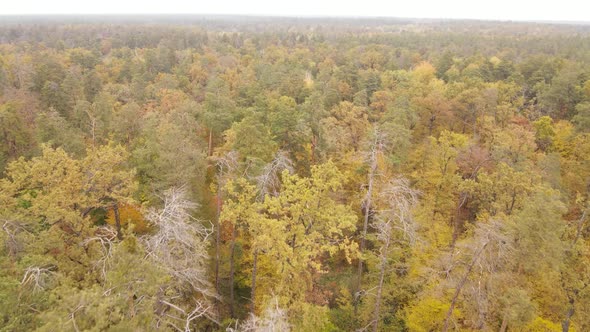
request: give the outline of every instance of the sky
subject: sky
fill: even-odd
[[[441,0],[324,0],[0,0],[0,15],[46,14],[215,14],[261,15],[269,16],[341,16],[421,18],[472,19],[530,21],[538,20],[565,21],[590,21],[590,1],[577,0]]]

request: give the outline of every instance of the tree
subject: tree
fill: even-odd
[[[235,303],[234,299],[235,249],[237,237],[241,233],[245,245],[250,247],[253,263],[251,278],[251,284],[250,313],[254,315],[256,306],[256,293],[258,256],[273,250],[279,250],[284,243],[281,237],[277,235],[281,232],[280,224],[266,217],[262,213],[264,209],[263,203],[268,195],[275,196],[279,194],[280,188],[280,173],[285,170],[293,172],[291,161],[284,154],[279,152],[272,161],[265,166],[256,178],[256,185],[249,183],[244,177],[233,180],[229,177],[221,178],[225,184],[222,190],[228,197],[219,217],[220,220],[231,225],[232,229],[230,249],[230,310],[233,316]],[[226,165],[227,171],[235,170],[235,167],[229,169]],[[226,162],[221,165],[229,164]]]
[[[268,219],[261,213],[263,209],[261,203],[256,200],[257,193],[255,185],[250,184],[244,179],[239,179],[236,181],[230,181],[226,184],[225,190],[229,196],[220,216],[221,221],[231,223],[233,230],[232,232],[230,262],[230,311],[234,312],[235,299],[234,298],[234,258],[235,242],[238,234],[240,234],[248,239],[251,254],[253,258],[253,264],[251,278],[250,314],[255,314],[256,302],[257,298],[256,293],[258,255],[262,252],[267,252],[271,250],[280,250],[281,243],[280,228],[278,223]],[[274,231],[276,235],[271,237],[271,231]]]
[[[361,232],[359,251],[361,257],[358,262],[357,275],[357,283],[356,292],[358,293],[361,289],[363,266],[363,258],[362,256],[365,249],[365,243],[371,214],[373,214],[373,208],[372,204],[373,196],[373,190],[375,178],[377,174],[378,159],[386,147],[385,136],[376,128],[374,131],[374,136],[367,154],[367,160],[369,169],[367,176],[367,191],[363,199],[362,206],[364,216],[363,223],[362,234]]]
[[[287,332],[290,331],[290,325],[288,322],[286,311],[278,306],[278,300],[275,298],[267,308],[261,317],[252,314],[247,320],[242,323],[236,328],[228,328],[228,331],[233,332],[264,332],[283,331]]]
[[[331,116],[322,120],[324,134],[323,138],[326,142],[327,148],[329,153],[336,158],[343,158],[349,151],[358,151],[361,145],[364,136],[369,125],[366,112],[362,107],[356,106],[349,102],[342,102],[331,110]]]
[[[388,267],[388,256],[392,245],[405,242],[411,245],[416,242],[416,226],[412,220],[411,211],[417,201],[418,192],[410,187],[407,179],[399,178],[393,180],[387,184],[380,194],[380,198],[383,202],[384,208],[379,211],[377,220],[374,224],[377,234],[377,241],[380,242],[379,255],[379,281],[377,286],[375,303],[372,322],[373,326],[373,331],[378,331],[381,318],[381,302],[382,298],[384,281]]]
[[[540,150],[544,151],[548,151],[552,146],[555,133],[553,126],[553,121],[551,117],[547,116],[543,116],[533,123],[536,130],[535,136],[537,145]]]
[[[459,235],[459,220],[454,219],[454,210],[459,200],[459,188],[463,179],[458,173],[457,158],[462,150],[466,148],[468,141],[468,136],[444,130],[439,138],[429,137],[410,157],[410,163],[413,163],[411,177],[416,180],[415,187],[424,194],[423,204],[416,213],[418,222],[425,222],[430,233],[429,238],[440,247],[449,244],[453,246]]]
[[[47,144],[55,148],[59,147],[63,148],[66,152],[78,157],[82,156],[85,152],[86,148],[83,132],[78,129],[73,127],[68,121],[55,110],[50,109],[49,111],[38,114],[36,121],[36,135],[39,142]]]
[[[348,262],[357,255],[358,245],[352,241],[350,234],[355,231],[356,217],[349,206],[340,204],[331,197],[342,185],[343,180],[342,175],[331,161],[325,164],[312,167],[312,175],[308,178],[301,178],[296,175],[290,175],[284,170],[282,176],[282,189],[279,195],[275,197],[267,197],[265,201],[265,208],[273,219],[277,220],[281,226],[285,246],[277,253],[280,275],[280,279],[275,287],[276,294],[291,302],[300,300],[302,295],[311,288],[311,278],[314,274],[322,271],[321,257],[342,252]]]
[[[511,242],[504,230],[504,226],[501,222],[495,221],[491,221],[488,223],[480,223],[475,232],[475,236],[472,243],[465,243],[468,247],[468,253],[467,260],[464,264],[464,268],[459,277],[455,282],[455,289],[448,309],[446,313],[443,326],[441,331],[446,331],[450,328],[451,320],[461,292],[468,281],[478,263],[480,268],[495,269],[498,264],[502,264]]]
[[[221,148],[225,150],[235,151],[239,153],[241,159],[246,160],[250,163],[259,166],[270,161],[275,153],[277,148],[277,144],[273,140],[270,130],[255,116],[247,116],[239,122],[235,122],[230,129],[225,131],[225,145]]]
[[[278,146],[280,150],[289,152],[291,160],[296,164],[308,164],[302,162],[307,161],[308,155],[305,151],[303,145],[309,141],[309,130],[305,125],[303,118],[303,114],[293,98],[285,96],[281,96],[277,98],[273,97],[268,98],[265,105],[267,109],[263,111],[267,122],[274,140]]]
[[[206,148],[196,135],[199,126],[189,114],[180,111],[167,114],[150,114],[145,120],[142,132],[136,143],[132,156],[132,163],[136,168],[141,180],[140,187],[146,197],[150,197],[152,193],[162,191],[166,188],[188,186],[193,189],[198,189],[205,174],[205,160]]]
[[[224,195],[227,191],[226,186],[228,183],[237,172],[240,166],[237,153],[230,151],[225,155],[217,158],[216,162],[218,170],[216,176],[217,187],[215,191],[216,195],[215,242],[215,287],[218,293],[220,292],[219,277],[219,267],[221,263],[220,255],[222,224],[222,206],[224,202]],[[234,289],[233,280],[234,276],[233,263],[234,265],[233,242],[235,239],[235,228],[232,237],[232,245],[230,257],[230,315],[234,315]]]
[[[570,63],[566,63],[558,72],[556,76],[552,79],[551,84],[540,92],[539,99],[544,114],[552,115],[561,118],[570,118],[573,114],[575,106],[581,101],[580,88],[583,82],[583,71],[574,64]]]
[[[212,155],[215,142],[214,141],[226,130],[230,127],[235,118],[236,108],[235,101],[229,98],[229,94],[227,86],[220,80],[211,80],[207,88],[208,91],[205,96],[204,107],[204,111],[202,115],[203,122],[209,131],[208,144],[208,156]]]
[[[590,102],[584,102],[576,105],[575,109],[577,114],[572,118],[572,122],[575,123],[578,129],[583,132],[590,132]]]
[[[28,155],[29,151],[33,148],[34,144],[31,131],[25,124],[21,116],[14,105],[8,104],[2,104],[0,107],[0,139],[4,142],[0,148],[0,171],[4,170],[8,162],[24,155]]]
[[[114,212],[116,229],[118,238],[122,240],[123,234],[121,228],[121,220],[119,214],[119,208],[120,204],[131,204],[135,201],[131,198],[137,189],[134,179],[135,172],[127,169],[128,152],[121,146],[107,145],[87,151],[87,156],[82,162],[81,166],[86,178],[86,182],[83,189],[91,199],[95,202],[93,208],[101,207],[105,209],[112,209]]]
[[[144,113],[139,105],[135,101],[122,106],[117,115],[118,120],[112,124],[112,130],[116,141],[126,145],[127,146],[131,146],[132,142],[140,136],[144,123]]]
[[[215,319],[208,301],[217,296],[209,282],[206,268],[208,259],[207,246],[207,238],[212,234],[212,230],[207,228],[191,216],[191,212],[197,205],[186,199],[186,190],[177,188],[173,188],[164,193],[163,199],[163,207],[159,210],[153,209],[148,212],[146,218],[158,228],[157,233],[147,238],[145,244],[148,257],[170,274],[173,278],[168,287],[164,287],[165,299],[159,300],[162,304],[176,310],[176,314],[184,314],[185,330],[190,330],[192,320],[202,317],[215,321]]]

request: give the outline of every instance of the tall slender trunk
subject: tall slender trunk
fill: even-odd
[[[569,332],[570,324],[571,317],[574,315],[574,310],[573,306],[568,309],[568,310],[566,314],[566,317],[562,323],[562,332]]]
[[[93,148],[95,145],[95,141],[96,139],[95,134],[95,130],[96,122],[93,118],[92,120],[91,130],[92,136],[92,144]]]
[[[576,244],[580,237],[583,229],[584,223],[586,216],[587,211],[583,211],[582,215],[579,219],[577,226],[576,233],[576,235],[574,239],[573,244],[572,246]]]
[[[502,321],[502,322],[499,332],[505,332],[507,328],[508,322],[507,317],[505,316]]]
[[[218,186],[217,200],[216,205],[216,211],[215,226],[216,230],[215,239],[215,288],[218,293],[220,292],[219,285],[219,277],[220,255],[220,243],[221,239],[220,236],[221,232],[220,225],[221,203],[221,195],[220,190],[222,189]]]
[[[213,145],[212,138],[212,129],[209,130],[208,148],[208,156],[212,156],[212,149]]]
[[[562,323],[562,332],[569,332],[571,322],[571,318],[575,313],[575,301],[580,289],[576,289],[572,295],[568,295],[568,299],[569,307],[566,313],[566,315]],[[573,249],[575,245],[581,236],[581,235],[586,217],[587,211],[585,210],[582,214],[578,221],[576,229],[576,234],[574,239],[570,246]],[[589,284],[585,284],[582,288],[583,289]]]
[[[369,179],[369,185],[367,195],[364,214],[364,219],[363,228],[361,236],[360,247],[360,251],[361,255],[363,254],[365,249],[366,243],[366,237],[368,229],[368,225],[371,207],[371,203],[372,187],[373,181],[372,176]],[[358,260],[357,274],[358,278],[357,283],[357,292],[361,287],[361,282],[363,266],[363,262],[362,258]]]
[[[374,150],[371,156],[371,162],[370,169],[368,177],[368,188],[367,195],[365,201],[365,206],[363,228],[360,241],[360,246],[359,250],[361,255],[363,254],[365,249],[366,243],[366,237],[368,229],[368,224],[372,206],[372,198],[373,186],[374,174],[377,166],[376,157],[376,151]],[[363,261],[362,257],[358,260],[357,273],[357,281],[356,292],[358,293],[361,289],[363,266]],[[356,311],[358,302],[358,298],[354,301],[355,305],[355,313]]]
[[[451,222],[453,226],[453,232],[451,242],[450,249],[453,250],[460,235],[461,229],[463,224],[461,220],[461,209],[465,204],[467,200],[468,196],[466,193],[461,193],[460,197],[460,201],[455,210],[454,216],[452,217]]]
[[[311,139],[311,164],[314,165],[316,161],[315,155],[316,153],[316,148],[318,139],[316,135],[314,134]]]
[[[123,237],[121,230],[121,223],[119,210],[118,205],[118,203],[115,203],[113,207],[114,214],[115,220],[116,229],[117,233],[117,238],[122,241]]]
[[[379,284],[377,289],[376,300],[373,319],[374,323],[373,328],[373,332],[377,332],[380,318],[380,309],[382,293],[383,286],[387,260],[387,259],[384,253],[381,258],[381,262],[380,275]],[[386,250],[383,252],[387,252],[387,247]],[[388,243],[387,246],[388,248]]]
[[[485,242],[479,249],[474,256],[467,270],[463,276],[461,280],[457,286],[450,306],[445,318],[443,329],[442,331],[444,332],[448,331],[450,319],[455,306],[461,291],[469,276],[472,270],[480,256],[483,251],[489,242]]]
[[[434,114],[433,113],[429,119],[429,123],[428,127],[429,131],[429,136],[432,136],[432,134],[434,127],[434,123],[436,119],[436,115]]]
[[[257,262],[258,252],[256,249],[253,254],[253,268],[252,272],[251,289],[251,300],[250,313],[254,314],[255,312],[255,303],[256,287],[257,267]]]
[[[235,269],[234,262],[235,248],[236,230],[236,226],[234,225],[230,247],[230,274],[229,278],[230,294],[230,314],[232,318],[235,317],[234,306],[235,306],[234,289],[234,281]]]

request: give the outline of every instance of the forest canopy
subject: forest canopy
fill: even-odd
[[[590,331],[590,324],[590,117],[590,25],[394,19],[294,18],[171,15],[167,16],[58,16],[0,17],[0,331]]]

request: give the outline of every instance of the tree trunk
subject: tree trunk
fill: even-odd
[[[449,326],[449,322],[453,311],[459,296],[463,286],[466,282],[468,277],[472,270],[475,264],[483,251],[488,244],[486,241],[482,246],[476,253],[473,258],[468,268],[463,277],[457,286],[450,306],[445,318],[443,329],[442,331],[444,332],[448,331]]]
[[[365,207],[364,216],[363,230],[362,231],[360,244],[359,251],[361,255],[363,254],[365,249],[366,243],[366,237],[368,229],[368,224],[371,206],[371,200],[370,196],[372,191],[372,178],[369,182],[369,190],[367,194],[368,197],[367,202]],[[359,291],[361,287],[361,283],[363,267],[363,261],[361,257],[358,262],[357,273],[357,291]]]
[[[575,298],[577,297],[579,290],[575,290],[571,296],[568,295],[569,308],[566,314],[565,318],[562,323],[562,332],[568,332],[570,327],[571,322],[571,318],[575,312],[574,303],[575,305]],[[586,216],[586,209],[582,214],[582,215],[578,221],[575,237],[571,245],[572,250],[579,238],[580,238]],[[585,284],[584,288],[588,285]]]
[[[236,229],[235,225],[234,225],[230,247],[230,274],[229,278],[230,294],[230,314],[233,319],[235,316],[234,307],[235,303],[234,292],[234,278],[235,272],[234,261],[234,257],[236,233]]]
[[[507,328],[508,322],[507,318],[505,316],[502,321],[502,323],[499,331],[501,332],[505,332]]]
[[[460,201],[456,208],[455,213],[451,221],[451,223],[453,226],[453,231],[450,249],[453,250],[458,239],[460,235],[461,229],[463,225],[463,223],[461,219],[461,210],[465,203],[466,203],[468,196],[466,193],[461,193],[460,197]]]
[[[315,135],[312,135],[311,142],[311,154],[310,158],[311,162],[311,165],[314,165],[315,163],[315,152],[316,144],[317,140]]]
[[[220,226],[221,202],[221,196],[220,191],[221,189],[218,185],[218,190],[216,202],[216,216],[215,221],[216,219],[215,226],[216,229],[215,244],[215,288],[218,293],[220,292],[219,285],[219,277],[220,255],[220,242],[221,240],[220,235],[221,231]]]
[[[428,124],[429,132],[429,136],[432,136],[432,134],[434,127],[434,123],[436,119],[436,115],[432,114],[430,118],[429,119],[429,126]]]
[[[582,215],[579,220],[577,226],[576,235],[574,239],[573,244],[572,246],[576,244],[580,237],[583,229],[584,222],[586,217],[586,212],[588,211],[583,211]]]
[[[574,303],[575,301],[573,297],[572,296],[569,300],[570,306],[566,314],[566,316],[563,322],[562,323],[562,332],[569,332],[569,330],[571,318],[574,314],[575,310],[574,309]]]
[[[368,181],[368,189],[366,198],[365,203],[364,219],[363,228],[360,241],[360,246],[359,251],[361,255],[363,254],[365,249],[366,243],[366,238],[368,227],[369,220],[372,204],[373,180],[375,171],[377,166],[376,159],[376,151],[373,151],[371,157],[371,168],[369,172]],[[363,266],[363,259],[359,258],[357,270],[357,282],[355,298],[355,313],[358,306],[358,293],[361,289]]]
[[[115,203],[113,207],[114,214],[115,220],[116,229],[117,233],[117,238],[122,241],[123,237],[121,230],[121,223],[119,211],[118,207],[118,203]]]
[[[256,249],[253,254],[253,268],[252,272],[251,289],[251,301],[250,312],[251,314],[255,314],[255,305],[256,285],[257,264],[257,259],[258,253]]]
[[[377,290],[376,300],[373,321],[374,319],[373,331],[376,332],[378,331],[378,327],[380,318],[380,307],[382,294],[382,290],[384,281],[384,277],[386,268],[386,260],[387,260],[385,256],[384,255],[381,259],[381,264],[379,284]]]
[[[208,148],[208,155],[209,157],[212,156],[212,149],[213,145],[212,138],[212,129],[209,130]]]

